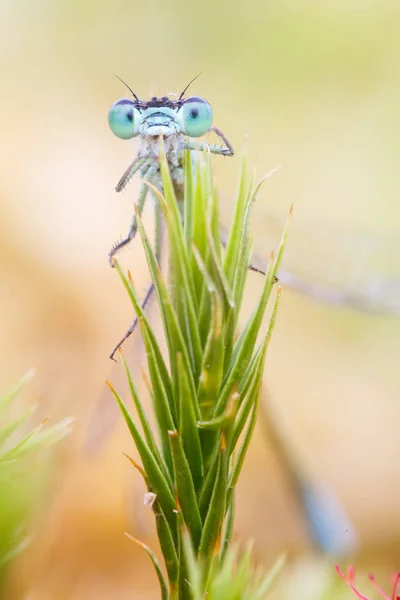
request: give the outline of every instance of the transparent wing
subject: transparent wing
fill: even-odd
[[[279,275],[280,281],[285,285],[313,298],[334,305],[341,305],[373,314],[400,316],[400,237],[379,235],[372,233],[364,233],[319,224],[307,225],[300,223],[294,218]],[[277,247],[285,221],[268,214],[258,224],[255,237],[257,258],[253,258],[256,265],[265,267],[266,261],[260,260],[260,255],[267,255],[270,250]]]

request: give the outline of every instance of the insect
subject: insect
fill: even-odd
[[[197,96],[184,97],[188,88],[198,76],[189,82],[178,98],[174,100],[168,97],[154,97],[147,101],[143,101],[123,82],[133,95],[133,99],[122,98],[111,106],[108,117],[110,128],[115,135],[122,139],[140,138],[139,151],[117,184],[115,190],[121,192],[137,172],[141,178],[161,189],[161,181],[159,159],[159,137],[163,138],[165,151],[178,201],[182,202],[183,184],[183,156],[185,150],[200,151],[206,149],[211,153],[226,156],[233,156],[234,152],[232,145],[220,129],[212,125],[213,115],[211,106],[204,98]],[[135,236],[138,227],[135,214],[131,222],[127,236],[112,247],[109,253],[109,263],[113,267],[113,259],[116,254],[129,244]],[[158,205],[155,201],[156,245],[156,255],[159,261],[161,249],[160,233],[162,224]],[[140,188],[137,204],[138,213],[142,213],[150,189],[144,181]],[[215,133],[222,142],[223,146],[201,143],[191,140],[196,139],[210,132]],[[131,334],[136,327],[136,319],[109,356],[112,360],[116,351]],[[153,285],[150,285],[143,300],[143,308],[147,304],[153,291]]]
[[[282,284],[310,297],[327,304],[343,306],[367,313],[396,316],[400,316],[400,273],[398,240],[385,237],[365,236],[321,226],[310,226],[301,229],[294,222],[279,275]],[[166,96],[142,102],[125,82],[134,99],[122,98],[113,104],[109,112],[109,125],[114,134],[122,139],[140,138],[139,151],[115,188],[117,192],[123,191],[136,172],[161,190],[161,183],[158,154],[159,150],[159,136],[163,137],[165,150],[178,201],[182,203],[183,172],[182,163],[184,150],[199,151],[206,149],[212,153],[224,156],[233,156],[234,152],[232,145],[220,129],[212,125],[213,117],[211,105],[203,98],[197,96],[183,97],[197,75],[185,88],[176,100]],[[113,246],[109,254],[109,262],[113,267],[113,257],[133,239],[138,228],[134,215],[127,236]],[[277,238],[273,235],[283,228],[278,225],[274,228],[273,219],[266,219],[263,232],[273,246]],[[156,231],[156,254],[159,258],[161,250],[160,233],[162,226],[158,203],[155,201]],[[222,140],[222,146],[200,143],[196,139],[212,131]],[[146,184],[142,183],[137,201],[137,210],[142,212],[149,190]],[[135,320],[111,353],[110,358],[133,331],[136,324]],[[265,273],[261,263],[256,258],[250,266],[252,270]],[[144,296],[143,307],[149,302],[153,289],[151,285]]]

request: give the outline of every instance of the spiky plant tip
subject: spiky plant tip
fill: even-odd
[[[270,591],[286,563],[286,555],[282,554],[268,570],[256,565],[252,553],[252,544],[248,544],[244,551],[240,550],[238,546],[233,544],[227,549],[223,561],[216,560],[206,579],[204,565],[198,560],[193,549],[188,532],[184,530],[183,534],[185,555],[188,567],[188,582],[191,592],[190,600],[230,600],[234,599],[253,600],[264,600]]]
[[[188,563],[182,531],[188,532],[195,559],[201,562],[201,584],[203,588],[214,574],[220,572],[230,543],[234,513],[234,492],[256,423],[258,402],[268,345],[276,317],[280,294],[280,289],[275,297],[271,320],[258,343],[259,335],[270,296],[273,292],[289,225],[289,220],[274,259],[270,259],[259,300],[241,333],[238,326],[248,269],[251,260],[250,223],[251,209],[261,184],[253,188],[243,161],[231,231],[224,248],[220,236],[218,200],[213,188],[212,172],[208,156],[193,166],[189,153],[184,157],[184,200],[178,201],[165,157],[161,151],[162,192],[152,189],[162,211],[168,232],[170,263],[167,282],[161,273],[156,255],[151,245],[138,212],[136,216],[140,235],[161,315],[168,356],[164,357],[155,333],[140,303],[130,273],[127,277],[116,261],[116,267],[140,321],[140,329],[146,351],[152,406],[157,427],[157,435],[152,431],[144,404],[138,393],[129,368],[123,359],[140,428],[116,390],[109,386],[120,407],[141,458],[146,486],[157,498],[153,506],[161,548],[167,568],[169,596],[181,599],[194,597],[188,582]],[[171,569],[171,553],[175,558]]]

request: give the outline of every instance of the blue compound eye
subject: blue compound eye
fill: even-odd
[[[108,115],[108,119],[109,125],[113,133],[118,137],[122,139],[131,139],[135,134],[135,113],[138,110],[134,107],[134,103],[128,99],[120,99],[111,106]]]
[[[205,134],[210,128],[212,124],[212,118],[213,118],[211,105],[207,101],[200,97],[193,96],[186,99],[182,107],[182,117],[184,133],[191,137],[199,137]]]

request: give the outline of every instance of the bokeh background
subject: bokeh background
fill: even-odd
[[[127,93],[114,74],[124,78],[141,98],[179,91],[199,72],[203,72],[190,91],[211,101],[216,124],[227,134],[238,153],[233,159],[214,158],[215,174],[222,201],[223,221],[227,226],[244,142],[259,177],[277,165],[282,167],[265,185],[254,211],[255,246],[265,261],[292,202],[295,210],[286,264],[317,284],[358,291],[389,310],[399,305],[400,253],[399,153],[400,149],[400,4],[394,0],[272,0],[204,2],[103,0],[3,0],[0,5],[0,46],[1,80],[0,209],[1,301],[0,382],[5,390],[31,365],[38,369],[31,393],[52,420],[71,413],[76,419],[74,434],[65,442],[55,464],[51,493],[32,525],[35,540],[11,574],[9,598],[27,597],[31,600],[157,598],[157,582],[145,558],[122,534],[126,530],[155,546],[151,515],[143,505],[143,485],[121,453],[134,451],[103,387],[107,377],[117,384],[121,375],[106,357],[132,319],[132,311],[115,273],[108,267],[107,252],[114,241],[127,230],[137,190],[136,181],[119,197],[112,189],[134,155],[134,144],[113,138],[106,120],[110,104]],[[264,400],[279,422],[291,451],[311,480],[333,490],[358,533],[360,551],[353,560],[363,568],[386,574],[400,565],[399,400],[400,322],[394,315],[372,315],[341,306],[330,306],[285,288],[267,364]],[[288,548],[294,561],[285,578],[287,597],[321,598],[325,585],[331,585],[334,559],[322,558],[313,550],[304,516],[271,441],[259,427],[249,456],[238,495],[237,539],[253,539],[257,557],[267,562]],[[132,270],[139,289],[145,289],[147,277],[138,242],[122,259]],[[260,277],[250,273],[246,305],[248,312],[261,285]],[[138,340],[132,340],[132,360],[141,363]]]

